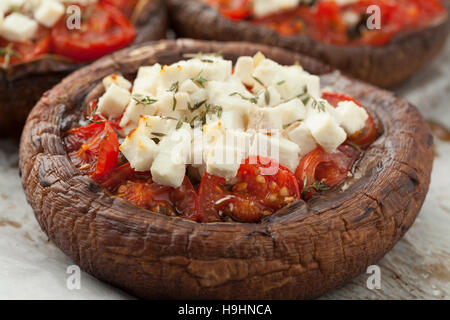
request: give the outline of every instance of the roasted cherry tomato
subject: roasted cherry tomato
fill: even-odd
[[[242,164],[239,169],[237,175],[232,184],[228,184],[224,178],[219,177],[208,174],[205,174],[201,181],[199,190],[200,208],[200,218],[202,222],[207,222],[218,221],[228,216],[235,220],[247,222],[258,222],[266,215],[270,215],[300,197],[300,192],[298,184],[295,177],[291,172],[274,161],[261,157],[251,157]],[[270,167],[274,168],[272,175],[264,175],[264,170]]]
[[[351,169],[355,162],[360,156],[360,152],[351,146],[345,144],[340,146],[336,152],[332,153],[327,153],[323,148],[319,147],[303,157],[300,162],[295,174],[298,180],[303,186],[303,194],[307,200],[316,192],[325,191],[336,186],[342,182],[348,177],[348,173]]]
[[[98,3],[83,7],[83,19],[81,30],[69,30],[64,19],[59,22],[52,30],[52,48],[53,52],[80,62],[97,59],[103,56],[126,46],[133,42],[135,35],[135,30],[133,26],[130,22],[120,10],[106,3]]]
[[[7,40],[0,38],[0,64],[5,64],[5,57],[10,60],[6,62],[9,65],[17,63],[26,62],[30,61],[41,55],[49,52],[50,48],[50,32],[47,28],[40,27],[37,32],[35,37],[29,41],[23,42],[8,42]]]
[[[365,148],[372,144],[377,138],[377,129],[375,124],[373,120],[369,115],[364,128],[360,131],[356,133],[349,137],[347,141],[353,143],[362,148]],[[332,92],[325,92],[322,94],[322,98],[328,101],[332,106],[337,107],[338,103],[342,101],[352,101],[362,108],[364,108],[359,101],[352,97],[345,94],[338,93]]]
[[[103,0],[103,2],[110,4],[119,9],[128,17],[131,17],[136,6],[139,1],[140,0]]]
[[[187,175],[179,188],[174,188],[157,184],[152,181],[150,173],[139,173],[130,168],[130,164],[125,164],[113,171],[109,177],[101,185],[107,188],[119,197],[127,200],[139,207],[170,216],[177,216],[196,221],[198,220],[198,197]]]
[[[332,0],[316,2],[313,6],[305,5],[273,13],[263,17],[257,18],[252,17],[253,12],[247,9],[242,0],[204,0],[219,9],[224,16],[237,20],[249,18],[252,23],[263,25],[272,29],[283,35],[289,35],[305,34],[317,40],[338,45],[368,45],[379,46],[384,45],[390,41],[394,35],[401,31],[428,26],[436,20],[445,16],[446,11],[439,0],[361,0],[346,4],[340,4]],[[368,11],[369,6],[375,6],[380,9],[380,28],[366,29],[366,21],[373,12]],[[360,19],[354,24],[346,22],[346,15],[354,14]]]
[[[251,12],[250,0],[204,0],[209,4],[218,8],[222,15],[230,19],[238,21],[246,19],[250,16]]]
[[[65,140],[67,150],[73,164],[83,172],[90,175],[95,181],[101,181],[107,177],[117,165],[119,150],[119,144],[117,136],[110,122],[95,123],[87,126],[69,130]]]
[[[108,121],[113,125],[114,129],[118,130],[119,132],[122,128],[120,126],[121,118],[122,120],[123,115],[117,118],[113,119],[108,119],[103,116],[103,115],[96,113],[98,106],[98,101],[99,100],[95,99],[88,104],[88,106],[85,111],[84,115],[87,120],[94,122],[101,122]]]

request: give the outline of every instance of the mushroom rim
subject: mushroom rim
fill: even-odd
[[[347,280],[363,271],[362,267],[378,261],[400,239],[413,223],[422,205],[429,186],[432,163],[432,136],[421,115],[412,105],[388,92],[342,76],[331,68],[313,59],[281,49],[246,43],[223,43],[183,39],[174,41],[163,41],[138,46],[115,53],[75,72],[43,97],[30,114],[21,140],[20,157],[20,169],[23,185],[28,199],[42,228],[59,247],[76,261],[84,263],[76,248],[64,242],[78,241],[61,230],[54,229],[51,214],[63,219],[64,213],[51,211],[51,204],[42,205],[40,196],[52,193],[71,195],[63,200],[69,207],[72,200],[80,198],[88,202],[75,205],[86,212],[76,212],[71,208],[66,208],[75,220],[86,219],[99,225],[108,224],[120,229],[120,234],[130,234],[139,238],[139,242],[157,241],[161,234],[171,240],[168,246],[180,256],[205,260],[219,258],[252,259],[256,253],[248,248],[258,251],[268,246],[267,260],[283,257],[297,250],[287,245],[299,237],[297,233],[303,231],[320,238],[335,232],[339,233],[364,232],[368,228],[377,233],[381,247],[372,249],[365,260],[351,270],[344,272]],[[156,214],[135,206],[122,199],[112,198],[88,178],[80,174],[73,168],[63,145],[62,136],[75,117],[74,110],[81,109],[79,105],[94,84],[113,71],[129,74],[137,72],[138,66],[175,59],[180,60],[184,53],[202,52],[222,52],[225,58],[251,54],[261,50],[266,56],[284,64],[299,62],[308,71],[317,71],[325,82],[359,99],[383,125],[384,133],[368,150],[361,163],[364,167],[363,176],[345,191],[328,193],[310,203],[301,202],[284,210],[260,224],[235,223],[198,223],[183,219]],[[217,233],[233,238],[234,243],[216,243],[214,253],[207,249],[189,248],[190,236],[205,239]],[[84,266],[90,273],[114,283],[132,292],[143,293],[131,285],[113,281],[111,276],[87,262]],[[311,296],[315,296],[343,282],[342,278],[324,284]],[[102,236],[111,237],[118,229],[106,229]],[[156,255],[164,257],[166,245],[162,245]],[[381,236],[385,231],[389,234],[388,240]],[[68,185],[70,189],[60,190],[61,185]],[[242,243],[243,239],[248,240],[254,239],[253,243]],[[227,252],[229,245],[236,250],[231,253]],[[83,79],[81,84],[73,86],[79,79]],[[399,178],[395,183],[389,180],[394,177]],[[52,165],[57,169],[62,171],[52,172]],[[60,92],[66,92],[67,96],[61,97]],[[405,145],[414,148],[404,150]],[[318,265],[322,273],[324,266]],[[95,228],[95,234],[102,232]],[[397,108],[389,109],[394,104]]]

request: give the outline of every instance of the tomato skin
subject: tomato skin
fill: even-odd
[[[135,37],[135,29],[131,23],[120,10],[106,3],[99,3],[94,5],[94,10],[88,21],[88,25],[83,30],[68,30],[64,19],[59,22],[52,30],[52,51],[56,54],[62,55],[79,62],[95,60],[132,43]]]
[[[306,187],[311,186],[316,182],[322,182],[330,188],[332,188],[340,184],[348,177],[348,173],[351,169],[356,160],[360,158],[360,153],[354,148],[343,143],[334,153],[327,153],[323,148],[319,147],[309,153],[302,158],[296,170],[295,176],[296,176],[300,184],[306,184]],[[305,197],[308,200],[316,190],[311,190],[311,187],[304,191]]]
[[[337,45],[365,45],[380,46],[385,45],[391,41],[392,37],[401,31],[425,27],[431,24],[437,19],[444,17],[446,13],[444,6],[437,0],[360,0],[350,4],[339,5],[334,1],[320,1],[313,6],[301,5],[294,8],[276,12],[261,18],[254,18],[252,10],[246,12],[243,6],[235,7],[234,11],[246,13],[229,13],[231,0],[203,0],[217,7],[223,15],[233,20],[240,20],[249,18],[252,23],[266,26],[285,36],[290,36],[304,33],[316,40]],[[361,33],[355,38],[349,35],[353,30],[345,22],[344,15],[350,11],[360,16],[363,24],[369,7],[374,5],[380,8],[381,18],[381,29],[370,30],[366,29],[355,31]]]
[[[115,195],[129,201],[135,205],[156,212],[171,216],[178,216],[198,222],[198,214],[199,202],[197,194],[188,177],[186,175],[180,188],[174,188],[157,184],[152,181],[150,172],[137,172],[132,168],[128,162],[114,169],[114,170],[103,179],[97,182],[104,188],[108,190]]]
[[[236,177],[233,181],[233,185],[229,186],[224,178],[219,177],[208,174],[205,174],[201,181],[199,190],[200,210],[200,221],[205,222],[210,222],[221,221],[225,216],[229,216],[235,220],[246,222],[259,222],[265,215],[269,215],[280,209],[289,203],[300,197],[300,193],[299,186],[294,175],[287,169],[281,166],[277,163],[266,158],[259,157],[247,159],[240,167]],[[265,168],[271,165],[275,165],[278,170],[274,175],[263,175],[260,169]]]
[[[347,141],[352,143],[364,149],[371,145],[377,138],[377,129],[375,123],[369,113],[369,117],[366,122],[365,127],[361,131],[357,132],[348,138]],[[342,101],[352,101],[360,107],[365,109],[360,102],[356,99],[348,95],[340,93],[330,92],[322,92],[322,98],[328,101],[333,107],[337,107],[338,103]]]
[[[103,0],[103,2],[111,5],[117,8],[124,13],[127,17],[131,17],[132,14],[139,0]]]
[[[65,140],[66,147],[73,164],[83,172],[90,175],[91,178],[96,181],[102,181],[117,165],[119,150],[119,144],[117,136],[111,124],[107,122],[96,123],[83,127],[69,130]]]
[[[115,190],[114,194],[119,197],[131,202],[138,207],[170,216],[177,216],[194,221],[198,221],[198,205],[199,207],[198,197],[188,177],[186,176],[182,185],[178,188],[163,186],[153,182],[150,173],[137,173],[127,164],[121,167],[115,172],[113,172],[110,178],[101,185]]]
[[[16,51],[20,56],[12,56],[8,64],[12,64],[28,62],[40,56],[49,52],[50,48],[51,38],[49,29],[43,27],[39,27],[35,39],[30,40],[25,42],[12,42],[12,49]],[[0,47],[4,48],[11,44],[11,42],[0,38]],[[4,56],[0,56],[0,64],[4,64]]]

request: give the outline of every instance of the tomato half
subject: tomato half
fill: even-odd
[[[199,190],[200,210],[200,221],[205,222],[219,221],[223,218],[228,216],[235,220],[247,222],[259,222],[265,215],[270,215],[300,197],[300,193],[299,186],[294,175],[287,169],[283,167],[274,161],[270,162],[267,158],[258,157],[247,159],[239,168],[237,175],[232,184],[228,184],[224,178],[219,177],[208,174],[205,174],[201,181]],[[274,165],[278,167],[277,173],[273,175],[263,175],[260,169],[268,167]]]
[[[10,46],[11,51],[9,55],[10,57],[9,64],[13,64],[23,62],[27,62],[32,60],[41,55],[49,52],[50,48],[50,33],[49,29],[43,27],[39,27],[35,37],[29,41],[23,42],[10,42],[0,37],[0,48],[6,50]],[[5,54],[0,54],[0,64],[5,64]]]
[[[313,193],[323,191],[336,186],[342,182],[348,177],[348,173],[357,159],[359,159],[360,155],[359,151],[352,147],[344,144],[339,147],[335,153],[327,153],[323,148],[319,147],[303,157],[300,162],[295,174],[298,180],[303,186],[303,193],[307,200]]]
[[[135,29],[131,23],[120,10],[106,3],[97,3],[83,8],[82,10],[86,21],[82,22],[82,26],[81,30],[68,30],[65,19],[63,19],[52,29],[52,48],[53,52],[80,62],[94,60],[126,46],[132,43],[135,37]]]
[[[102,181],[117,165],[119,150],[119,144],[117,136],[110,122],[95,123],[87,126],[69,130],[65,140],[66,147],[70,158],[74,165],[83,172],[90,175],[95,181]]]
[[[215,7],[220,11],[222,15],[230,19],[238,21],[246,19],[250,16],[251,12],[250,0],[203,0],[211,5]]]
[[[152,181],[150,172],[136,172],[130,167],[129,162],[115,169],[100,185],[108,189],[117,196],[129,201],[135,205],[149,210],[170,216],[177,216],[196,221],[198,220],[198,197],[187,175],[179,188],[174,188],[157,184]]]
[[[136,4],[140,1],[138,0],[103,0],[103,2],[112,5],[122,11],[127,17],[131,17],[136,6]]]
[[[361,131],[357,132],[348,138],[347,141],[353,143],[362,148],[366,148],[376,140],[377,136],[377,129],[375,123],[370,115],[366,122],[365,127]],[[364,108],[358,100],[348,95],[340,93],[330,92],[323,92],[322,98],[328,101],[332,106],[337,107],[338,103],[344,101],[352,101],[360,107]]]

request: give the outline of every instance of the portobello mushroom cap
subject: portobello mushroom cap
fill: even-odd
[[[19,137],[28,114],[33,107],[44,93],[58,83],[71,72],[84,65],[58,55],[48,54],[39,57],[33,61],[11,65],[8,69],[0,68],[0,118],[0,137]],[[136,34],[135,43],[140,43],[165,38],[168,22],[166,10],[162,0],[141,0],[138,4],[134,13],[131,19],[136,29]]]
[[[450,29],[448,13],[445,18],[426,28],[402,32],[396,35],[389,44],[382,46],[359,45],[355,46],[340,46],[326,43],[315,40],[306,35],[284,36],[266,27],[253,24],[245,21],[241,22],[233,21],[223,17],[216,9],[205,4],[198,0],[167,0],[169,15],[172,26],[178,35],[198,39],[225,41],[249,41],[284,48],[317,58],[358,78],[384,88],[392,88],[405,81],[434,58],[443,48]],[[449,8],[449,2],[445,6]]]
[[[134,47],[117,52],[75,72],[42,97],[30,114],[22,135],[20,151],[20,173],[27,198],[41,227],[55,244],[85,271],[140,298],[221,299],[295,299],[314,298],[360,274],[386,254],[412,225],[424,201],[429,185],[433,159],[433,138],[426,123],[416,108],[391,93],[346,77],[314,59],[282,49],[247,43],[224,43],[182,39],[174,41],[163,41]],[[298,61],[308,72],[320,75],[323,86],[354,96],[365,105],[376,122],[380,136],[365,153],[354,170],[353,177],[346,181],[348,189],[328,191],[307,202],[300,200],[258,223],[197,223],[184,219],[157,214],[135,206],[123,199],[110,195],[87,176],[81,174],[72,164],[65,150],[63,136],[79,119],[83,110],[82,104],[91,98],[93,88],[99,88],[102,78],[113,72],[120,72],[132,79],[141,65],[170,64],[181,60],[186,53],[221,52],[225,58],[235,61],[239,56],[255,54],[259,51],[279,63],[290,65]]]

